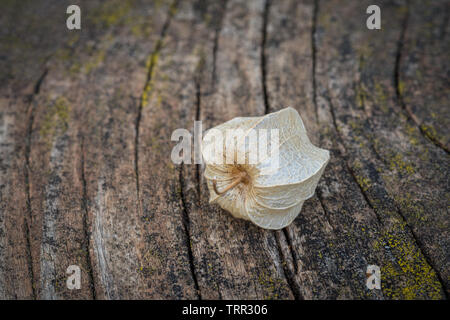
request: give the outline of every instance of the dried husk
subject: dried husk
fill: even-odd
[[[225,138],[227,129],[243,129],[244,135],[239,139],[237,144],[224,144],[224,156],[227,150],[237,155],[240,151],[245,153],[246,163],[219,164],[208,157],[204,158],[206,165],[204,174],[210,193],[210,201],[218,204],[235,217],[249,220],[260,227],[267,229],[281,229],[289,225],[297,216],[300,212],[304,201],[313,196],[317,184],[329,160],[329,151],[312,145],[307,135],[305,127],[300,116],[296,110],[290,107],[261,117],[243,117],[235,118],[214,128],[222,132]],[[274,160],[271,154],[264,159],[260,159],[254,164],[248,163],[249,152],[254,152],[258,146],[250,145],[246,135],[253,129],[279,129],[279,164],[278,169],[268,174],[265,170]],[[226,190],[235,181],[239,183],[220,195],[214,190]],[[245,177],[237,181],[241,177]]]

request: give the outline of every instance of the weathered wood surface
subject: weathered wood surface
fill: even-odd
[[[449,1],[378,1],[382,11],[382,30],[368,30],[365,25],[369,1],[267,0],[189,1],[78,1],[82,11],[82,31],[67,31],[65,10],[71,1],[2,1],[0,55],[0,297],[7,299],[427,299],[446,299],[450,290],[449,177],[449,22]],[[313,143],[331,151],[331,159],[314,197],[308,200],[292,225],[278,232],[263,230],[245,221],[237,220],[208,201],[208,193],[200,164],[175,165],[170,161],[172,131],[178,128],[193,130],[194,120],[202,120],[204,130],[237,116],[253,116],[275,111],[290,105],[300,112]],[[382,290],[366,289],[366,267],[372,263],[381,267]],[[66,289],[66,267],[75,264],[82,268],[81,290]]]

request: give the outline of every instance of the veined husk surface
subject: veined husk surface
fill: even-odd
[[[219,163],[210,156],[203,153],[206,166],[204,174],[210,194],[210,201],[218,204],[225,210],[231,213],[234,217],[249,220],[260,227],[267,229],[281,229],[289,225],[299,214],[305,200],[313,196],[317,184],[329,160],[329,151],[314,146],[309,140],[302,119],[296,110],[290,107],[261,117],[237,117],[214,128],[221,132],[225,138],[228,129],[234,130],[241,129],[243,134],[238,136],[237,143],[230,143],[224,138],[223,147],[223,159],[228,151],[235,156],[234,160],[238,159],[238,153],[245,154],[245,163],[234,163],[227,164],[225,160]],[[262,132],[258,129],[278,129],[278,165],[276,170],[266,170],[274,163],[276,155],[271,153],[250,163],[249,158],[251,152],[257,152],[258,147],[249,138],[250,132]],[[231,189],[219,195],[214,190],[213,181],[215,181],[216,189],[220,192],[240,177],[245,175],[244,179]],[[204,151],[208,147],[205,138],[202,145]],[[269,137],[267,144],[270,149],[271,141]]]

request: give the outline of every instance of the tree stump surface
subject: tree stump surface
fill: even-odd
[[[449,67],[449,1],[380,1],[382,30],[368,30],[366,9],[372,1],[271,0],[186,1],[80,0],[82,30],[68,30],[66,9],[72,1],[35,0],[2,2],[0,49],[0,298],[7,299],[447,299],[450,286],[449,168],[450,164]],[[170,141],[173,130],[184,127],[193,133],[194,120],[202,120],[203,131],[238,116],[260,116],[291,105],[302,117],[312,143],[329,150],[331,158],[314,196],[306,201],[300,214],[291,225],[280,231],[263,230],[244,220],[240,221],[210,202],[201,164],[174,165],[170,157],[175,142]],[[66,285],[68,265],[81,267],[81,290],[69,290]],[[368,290],[366,283],[368,265],[381,267],[381,289]]]

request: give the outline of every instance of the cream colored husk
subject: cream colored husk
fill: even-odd
[[[238,139],[237,145],[224,145],[224,156],[227,148],[233,148],[232,153],[245,152],[246,161],[250,152],[255,152],[256,148],[248,143],[246,137],[252,129],[278,129],[279,135],[279,153],[278,170],[268,174],[263,169],[268,167],[274,159],[271,154],[264,159],[260,159],[254,164],[221,164],[217,164],[205,157],[206,168],[204,173],[210,194],[210,201],[218,204],[225,210],[231,213],[234,217],[249,220],[260,227],[267,229],[281,229],[291,224],[300,212],[304,201],[313,196],[317,184],[329,160],[329,151],[317,147],[311,144],[301,117],[295,109],[289,107],[261,117],[241,117],[235,118],[214,128],[222,132],[224,138],[228,129],[242,129],[245,134]],[[222,194],[217,194],[216,190]],[[222,189],[227,191],[222,193]]]

